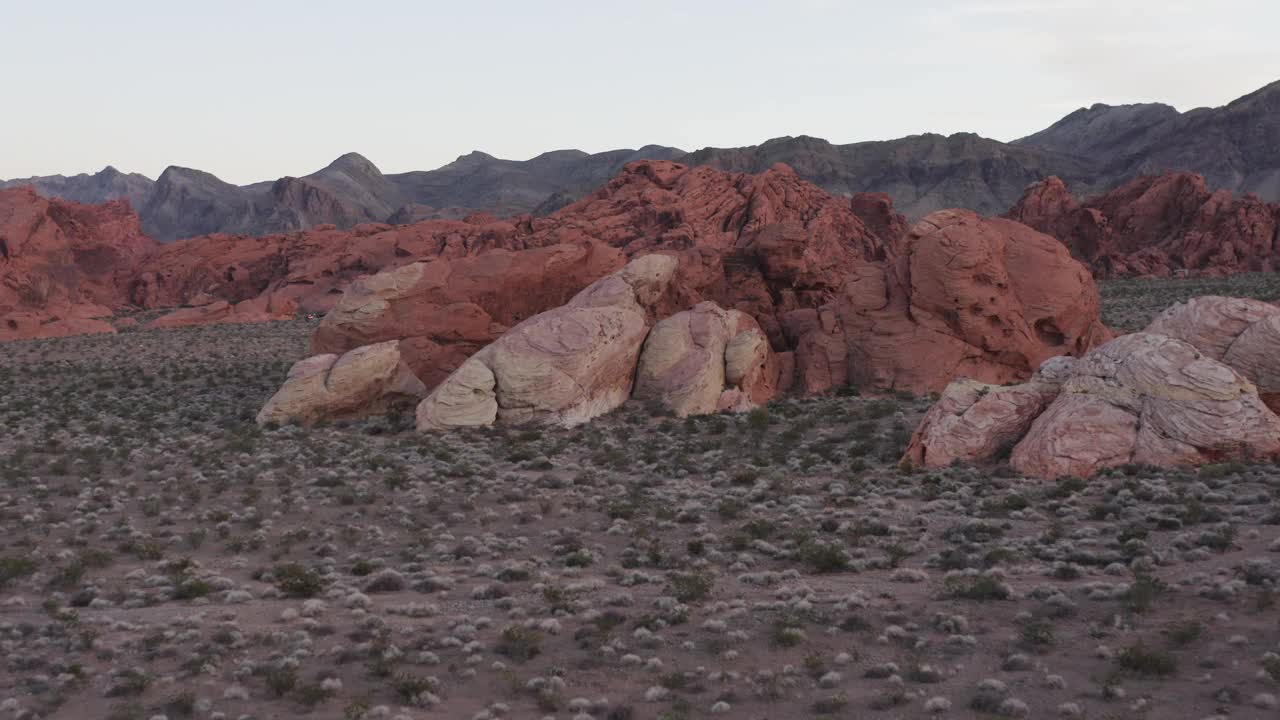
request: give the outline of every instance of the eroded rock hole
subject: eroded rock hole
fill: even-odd
[[[1037,321],[1034,325],[1035,331],[1040,341],[1048,345],[1062,345],[1065,341],[1065,336],[1057,327],[1053,320],[1048,318],[1044,318]]]

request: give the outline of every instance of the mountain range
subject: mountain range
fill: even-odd
[[[43,196],[93,203],[124,198],[138,210],[145,234],[162,241],[213,233],[256,235],[306,229],[329,223],[345,229],[364,222],[401,224],[434,218],[460,218],[478,210],[504,216],[526,213],[546,215],[593,191],[635,159],[669,160],[733,171],[759,173],[780,162],[789,165],[803,178],[838,196],[870,191],[887,193],[901,212],[913,219],[943,208],[962,207],[992,216],[1013,207],[1029,184],[1057,175],[1082,195],[1106,192],[1138,176],[1178,170],[1203,174],[1210,188],[1257,194],[1263,201],[1280,201],[1280,81],[1218,108],[1201,108],[1183,112],[1159,103],[1081,108],[1041,131],[1007,144],[970,133],[916,135],[893,140],[839,145],[809,136],[775,138],[755,146],[690,151],[656,145],[590,154],[576,150],[551,151],[525,161],[504,160],[476,151],[435,170],[385,174],[360,154],[348,153],[314,174],[236,186],[200,170],[170,166],[155,181],[108,167],[94,175],[50,176],[0,181],[0,188],[31,185]]]

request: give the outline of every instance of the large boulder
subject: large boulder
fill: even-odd
[[[1280,419],[1265,406],[1252,383],[1228,366],[1206,356],[1188,343],[1162,335],[1140,332],[1115,339],[1069,365],[1059,365],[1048,378],[1043,372],[1029,383],[1005,388],[982,387],[963,379],[952,383],[917,431],[903,462],[931,468],[957,461],[987,461],[1012,444],[1010,463],[1018,472],[1037,477],[1088,476],[1104,468],[1133,463],[1163,466],[1196,465],[1234,459],[1261,460],[1280,456]]]
[[[294,364],[281,388],[269,399],[257,416],[258,424],[296,422],[310,424],[323,420],[357,417],[385,412],[395,406],[413,402],[426,395],[426,388],[404,361],[398,341],[388,341],[358,348],[341,355],[325,354],[310,357]]]
[[[1048,360],[1029,382],[1006,386],[991,385],[962,377],[950,383],[926,414],[913,436],[903,459],[904,464],[915,467],[934,468],[947,466],[955,462],[976,463],[990,461],[1008,453],[1025,434],[1033,422],[1057,397],[1075,359],[1065,356]]]
[[[643,400],[657,400],[679,417],[710,413],[723,409],[743,410],[766,401],[777,391],[777,366],[764,334],[751,316],[736,310],[727,311],[712,302],[702,302],[690,310],[678,313],[657,323],[647,337],[639,361],[634,397]]]
[[[1234,458],[1270,458],[1280,452],[1280,420],[1263,403],[1253,385],[1238,373],[1180,340],[1149,333],[1134,333],[1109,342],[1077,362],[1057,399],[1034,421],[1009,460],[1017,471],[1042,477],[1087,476],[1103,468],[1132,463],[1166,466],[1203,464]]]
[[[405,340],[402,349],[407,361],[428,387],[434,387],[475,351],[499,337],[507,328],[539,312],[562,305],[590,283],[618,269],[626,262],[621,252],[603,244],[586,242],[550,246],[512,252],[498,250],[476,256],[414,263],[356,280],[322,321],[311,339],[312,353],[344,352],[356,347],[392,339]]]
[[[1018,223],[1001,219],[985,219],[966,211],[938,211],[918,223],[894,251],[895,262],[851,267],[833,300],[817,310],[792,313],[786,319],[788,334],[796,338],[797,378],[808,393],[847,383],[920,392],[940,391],[953,378],[963,376],[995,385],[1027,379],[1044,360],[1059,355],[1079,355],[1111,336],[1099,320],[1100,297],[1090,274],[1057,241]]]
[[[1185,341],[1209,357],[1227,364],[1255,384],[1262,399],[1274,411],[1280,411],[1280,307],[1254,299],[1213,296],[1201,296],[1174,305],[1164,311],[1149,324],[1145,332],[1165,335]]]
[[[679,263],[668,255],[646,255],[587,287],[562,306],[539,314],[516,325],[492,343],[470,357],[419,404],[417,411],[418,429],[428,431],[506,423],[530,423],[572,426],[617,408],[630,396],[642,344],[653,322],[653,313],[668,293]]]

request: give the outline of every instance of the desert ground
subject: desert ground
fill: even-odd
[[[221,719],[255,718],[550,718],[603,720],[704,718],[1280,718],[1280,466],[1230,464],[1174,471],[1129,466],[1094,478],[1051,482],[1020,478],[1005,466],[908,472],[896,463],[931,398],[843,390],[830,398],[782,400],[748,414],[676,419],[639,403],[575,429],[505,428],[434,436],[414,432],[411,413],[368,421],[259,429],[252,418],[306,348],[313,321],[149,331],[0,344],[0,718]],[[1229,279],[1103,282],[1104,321],[1134,331],[1172,302],[1209,293],[1278,299],[1276,275],[1242,275]]]

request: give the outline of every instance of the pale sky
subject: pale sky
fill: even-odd
[[[0,178],[97,171],[107,164],[155,177],[169,164],[197,167],[239,184],[314,171],[346,151],[362,152],[385,172],[435,168],[475,149],[518,160],[563,147],[595,151],[656,143],[689,149],[750,145],[778,135],[814,135],[839,143],[966,130],[1007,141],[1041,129],[1081,105],[1160,101],[1182,109],[1220,105],[1280,78],[1280,3],[1275,0],[997,0],[840,2],[836,0],[469,0],[463,3],[426,0],[0,0]]]

